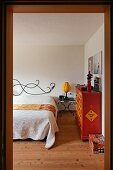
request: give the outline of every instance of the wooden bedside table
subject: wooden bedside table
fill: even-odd
[[[59,112],[63,112],[68,111],[73,113],[75,110],[75,99],[73,98],[68,98],[67,100],[65,99],[59,99],[57,100],[57,104]],[[74,110],[71,109],[71,107],[74,107]]]

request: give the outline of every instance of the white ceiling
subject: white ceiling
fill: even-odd
[[[30,44],[45,45],[83,45],[99,28],[103,23],[104,25],[104,14],[102,13],[75,13],[77,14],[69,13],[40,13],[14,13],[13,15],[14,22],[13,20],[14,38],[14,43],[22,44],[26,43]]]

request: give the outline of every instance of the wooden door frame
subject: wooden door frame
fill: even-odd
[[[105,139],[106,137],[105,144],[105,166],[104,164],[105,170],[110,170],[110,163],[111,157],[110,152],[110,145],[111,137],[110,139],[111,133],[110,129],[111,127],[110,121],[111,109],[111,105],[110,98],[111,98],[110,94],[111,90],[110,81],[110,52],[110,5],[58,5],[7,5],[6,8],[6,23],[5,27],[6,33],[6,55],[3,55],[6,57],[4,61],[5,63],[4,67],[5,67],[6,74],[4,78],[5,79],[4,84],[6,86],[4,95],[6,103],[5,117],[6,121],[5,120],[6,126],[5,125],[6,141],[6,170],[13,170],[13,137],[12,133],[13,129],[12,124],[13,126],[13,13],[47,13],[98,13],[104,13],[105,17]]]

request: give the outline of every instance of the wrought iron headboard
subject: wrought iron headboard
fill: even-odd
[[[38,80],[36,80],[36,83],[29,83],[25,85],[21,83],[20,82],[19,80],[15,79],[12,80],[17,82],[13,85],[13,94],[14,96],[18,96],[22,94],[24,92],[31,95],[40,95],[49,93],[54,89],[55,85],[56,84],[52,82],[51,84],[50,82],[50,86],[46,88],[49,90],[43,90],[45,89],[41,88],[39,84],[41,82]],[[42,91],[39,93],[31,93],[26,90],[28,89],[32,89],[36,88],[37,87]],[[16,94],[14,92],[14,88],[18,86],[22,88],[21,89],[20,93]]]

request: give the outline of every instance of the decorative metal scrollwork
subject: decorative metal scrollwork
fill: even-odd
[[[14,88],[18,86],[19,87],[21,87],[21,89],[20,93],[16,94],[13,92],[14,97],[15,96],[18,96],[22,94],[24,92],[31,95],[40,95],[49,93],[54,89],[55,85],[56,84],[52,82],[51,84],[50,82],[50,87],[47,87],[48,90],[45,90],[41,88],[39,84],[41,82],[38,80],[36,80],[36,83],[29,83],[25,85],[21,83],[20,82],[19,80],[15,79],[12,80],[17,82],[13,85],[13,90],[14,92]],[[26,90],[28,89],[32,89],[36,88],[37,86],[41,91],[41,93],[31,93]]]

